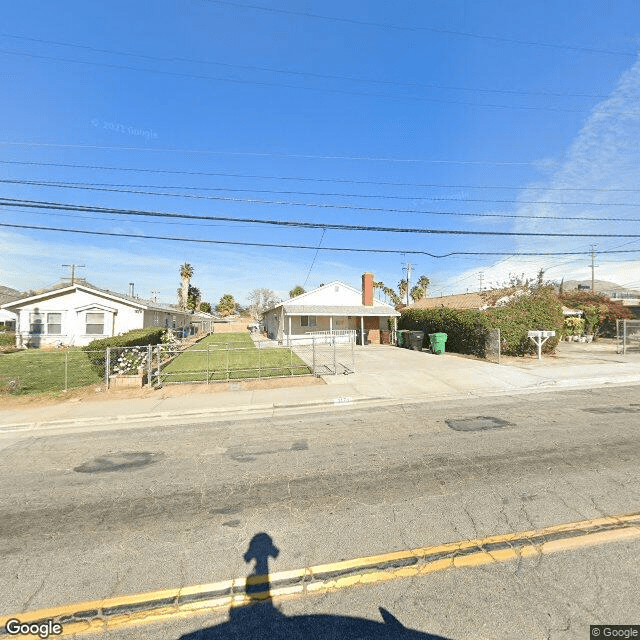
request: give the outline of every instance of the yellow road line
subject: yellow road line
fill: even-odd
[[[213,583],[77,603],[0,617],[0,636],[4,632],[6,621],[14,617],[25,623],[52,619],[63,624],[63,636],[81,632],[104,630],[116,626],[156,622],[170,618],[190,616],[249,604],[256,600],[270,597],[275,600],[329,592],[350,587],[426,575],[434,572],[457,568],[473,567],[520,558],[633,539],[640,537],[640,513],[635,513],[573,522],[540,529],[485,537],[319,565],[250,578],[245,577]],[[246,585],[265,584],[268,580],[271,589],[260,593],[245,594]]]

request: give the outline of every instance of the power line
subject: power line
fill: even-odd
[[[326,209],[348,210],[379,213],[432,215],[470,217],[483,217],[517,219],[568,220],[583,221],[626,222],[640,222],[640,218],[589,217],[583,216],[555,216],[523,215],[503,213],[439,211],[432,210],[372,207],[350,204],[305,202],[281,200],[270,200],[224,196],[185,194],[167,192],[145,191],[134,189],[110,188],[93,186],[89,183],[63,183],[22,180],[10,180],[0,179],[0,183],[4,183],[95,191],[111,193],[119,193],[205,200],[224,202]],[[540,204],[589,204],[587,203],[568,203],[544,201]],[[640,206],[640,204],[621,204],[612,206]]]
[[[81,60],[0,49],[0,54],[36,59],[51,62],[60,62],[72,64],[163,75],[182,78],[223,82],[242,85],[276,87],[297,90],[344,95],[390,99],[404,101],[408,100],[446,104],[456,104],[473,107],[497,109],[508,109],[532,111],[545,111],[567,113],[588,113],[591,109],[576,109],[560,107],[470,102],[465,100],[459,100],[409,94],[377,93],[325,87],[317,87],[284,83],[280,82],[252,80],[173,71],[158,69],[141,68],[128,65]],[[620,112],[625,115],[635,116],[638,112]]]
[[[324,238],[327,229],[323,229],[319,243],[313,258],[306,276],[305,280],[303,284],[303,288],[306,286],[312,270],[314,266]]]
[[[534,161],[493,161],[453,160],[433,160],[410,158],[397,158],[380,156],[319,155],[286,153],[267,151],[239,151],[200,149],[183,149],[172,147],[132,147],[101,145],[91,145],[21,141],[0,140],[0,145],[48,148],[81,149],[127,151],[162,153],[179,153],[199,155],[221,155],[315,160],[339,160],[361,162],[379,162],[419,164],[468,165],[491,166],[530,166],[537,163]]]
[[[0,164],[10,164],[24,166],[42,166],[64,168],[75,168],[108,171],[201,176],[292,181],[371,185],[405,187],[461,189],[488,189],[515,190],[522,191],[532,187],[527,187],[512,185],[480,185],[400,182],[373,180],[356,180],[337,177],[323,178],[319,177],[253,174],[243,174],[223,172],[190,171],[184,170],[123,167],[100,165],[29,161],[0,160]],[[640,193],[640,189],[626,188],[570,187],[535,187],[535,189],[554,192],[577,191],[611,193]]]
[[[261,243],[251,242],[186,238],[180,237],[94,231],[75,229],[4,223],[0,223],[0,227],[27,229],[112,237],[122,237],[152,240],[181,241],[182,242],[272,248],[285,248],[339,252],[353,252],[370,253],[424,255],[434,258],[444,258],[454,256],[549,256],[572,255],[588,255],[590,252],[550,252],[546,253],[510,252],[449,252],[445,254],[435,254],[421,250],[405,249],[358,248],[350,247],[319,247],[312,245],[303,245],[272,243]],[[627,250],[605,251],[599,253],[640,253],[640,249]]]
[[[211,187],[176,185],[164,185],[101,183],[32,180],[24,179],[0,179],[0,183],[54,187],[96,190],[106,190],[121,193],[137,193],[147,195],[155,195],[187,198],[192,197],[201,199],[205,196],[192,196],[188,194],[181,194],[132,191],[128,189],[172,189],[177,190],[245,193],[263,193],[289,195],[304,195],[372,199],[415,200],[458,202],[513,204],[540,204],[609,207],[640,207],[640,203],[606,202],[584,202],[568,201],[472,198],[412,195],[408,196],[402,196],[390,194],[364,194],[337,192],[314,192],[294,190],[281,190],[250,188]],[[583,220],[616,220],[613,218],[572,217],[566,219]],[[278,201],[275,204],[293,204],[297,206],[324,206],[316,203],[283,203]],[[243,202],[274,204],[270,201],[250,200],[239,200]],[[432,213],[431,211],[399,210],[406,213]],[[500,217],[503,214],[482,214]],[[534,217],[550,218],[548,216],[525,216]],[[327,204],[326,206],[340,206]],[[343,205],[347,208],[351,205]],[[557,219],[554,215],[551,219]]]
[[[569,237],[592,238],[640,238],[640,234],[611,234],[551,232],[523,232],[501,231],[457,230],[405,227],[389,227],[366,225],[352,225],[324,222],[309,222],[255,218],[243,218],[228,216],[212,216],[143,210],[110,208],[43,201],[39,201],[5,198],[0,198],[0,206],[11,206],[49,210],[82,211],[97,213],[107,213],[130,216],[140,216],[166,218],[176,218],[194,220],[210,220],[247,223],[293,228],[316,229],[330,229],[348,231],[440,235],[516,237]]]
[[[466,87],[433,83],[409,82],[333,74],[322,73],[253,65],[246,65],[194,58],[187,58],[179,56],[166,57],[118,50],[101,48],[80,44],[7,33],[0,33],[1,37],[83,50],[98,53],[149,60],[156,62],[183,63],[219,66],[229,68],[280,74],[292,76],[366,83],[415,88],[438,89],[482,93],[493,93],[509,95],[524,95],[554,97],[575,97],[580,98],[603,99],[609,97],[603,94],[562,92],[558,91],[535,91],[523,89],[512,89],[477,87]]]
[[[433,27],[400,25],[323,15],[307,12],[298,11],[234,2],[227,0],[206,0],[209,2],[239,8],[301,17],[333,22],[380,28],[397,31],[418,32],[429,32],[462,37],[486,40],[508,44],[514,44],[524,46],[531,46],[579,52],[629,57],[635,57],[635,53],[583,46],[548,42],[522,40],[500,36]]]

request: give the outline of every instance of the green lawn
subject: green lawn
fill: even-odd
[[[65,390],[65,358],[67,359],[66,388],[74,388],[102,382],[96,371],[92,368],[86,353],[78,349],[47,351],[35,349],[0,355],[0,390],[7,390],[13,395],[30,395],[51,392],[57,392]],[[17,387],[9,386],[12,381],[17,381]]]
[[[283,377],[312,374],[310,368],[288,348],[277,348],[257,349],[248,334],[216,333],[205,338],[177,357],[162,370],[161,381],[165,383],[174,382],[205,382],[267,377]]]

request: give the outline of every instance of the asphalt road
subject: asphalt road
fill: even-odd
[[[415,404],[382,408],[337,411],[285,419],[122,429],[51,435],[35,431],[2,435],[0,466],[0,613],[8,614],[100,598],[201,584],[247,575],[251,569],[243,557],[255,533],[268,532],[279,552],[268,563],[272,572],[413,548],[532,529],[608,515],[640,512],[640,387],[614,387],[500,398],[472,399],[451,405]],[[408,578],[283,602],[279,609],[252,606],[244,619],[227,622],[227,615],[180,619],[108,632],[114,638],[178,638],[208,628],[204,637],[258,637],[258,632],[296,620],[302,637],[395,637],[390,630],[407,628],[445,638],[588,638],[589,623],[640,623],[640,540],[618,541],[541,556]],[[368,623],[353,636],[344,631],[349,617]]]

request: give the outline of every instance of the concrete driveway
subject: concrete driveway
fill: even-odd
[[[616,355],[614,345],[584,345],[577,343],[562,343],[559,348],[557,357],[545,357],[540,361],[530,358],[509,358],[498,364],[447,353],[440,355],[409,350],[387,345],[369,345],[355,348],[355,374],[322,377],[328,385],[349,385],[356,393],[373,397],[392,397],[416,400],[441,397],[485,395],[542,390],[561,387],[586,386],[609,383],[640,383],[640,354]]]

